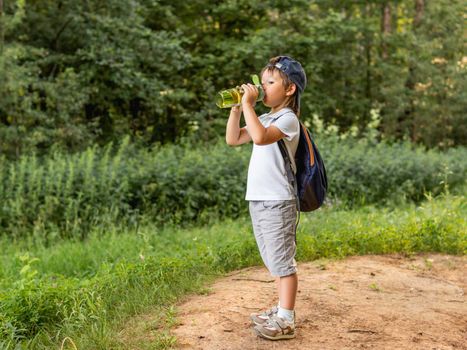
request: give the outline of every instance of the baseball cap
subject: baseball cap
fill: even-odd
[[[288,77],[297,87],[299,93],[302,94],[306,86],[307,81],[305,72],[300,63],[288,56],[279,56],[277,61],[273,64],[268,64],[268,67],[275,67],[280,70],[284,72]]]

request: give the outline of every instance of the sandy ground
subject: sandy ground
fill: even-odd
[[[207,295],[190,296],[178,305],[177,324],[170,332],[177,337],[177,349],[229,350],[266,349],[407,349],[467,349],[467,306],[466,301],[467,257],[439,255],[421,255],[410,258],[393,255],[353,257],[338,261],[318,261],[299,265],[299,288],[296,306],[296,339],[272,342],[256,336],[249,322],[249,314],[265,309],[276,303],[275,288],[273,280],[264,268],[250,268],[236,272],[215,282]]]

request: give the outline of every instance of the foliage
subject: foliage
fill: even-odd
[[[128,134],[138,137],[143,130],[149,142],[173,139],[175,130],[187,122],[183,106],[189,94],[182,86],[183,79],[172,79],[189,61],[189,56],[181,47],[182,39],[175,29],[154,31],[146,26],[141,4],[113,0],[105,2],[90,1],[85,3],[37,1],[29,3],[23,10],[23,16],[13,24],[14,4],[7,4],[6,13],[7,28],[5,49],[0,62],[0,75],[6,83],[1,87],[0,114],[0,125],[2,153],[17,156],[24,152],[49,150],[51,146],[74,150],[95,142],[104,143]],[[168,115],[177,110],[177,117],[168,121]]]
[[[160,224],[178,224],[182,225],[201,224],[217,219],[237,217],[246,213],[244,195],[250,147],[229,148],[221,141],[210,146],[174,145],[149,149],[134,147],[127,138],[115,147],[111,144],[103,148],[93,147],[72,155],[56,152],[49,157],[23,156],[17,161],[0,160],[0,232],[12,237],[30,236],[41,237],[46,241],[59,237],[66,238],[85,238],[92,227],[100,227],[104,232],[107,226],[119,223],[137,228],[146,220]],[[427,194],[435,196],[444,192],[464,193],[465,185],[465,148],[452,149],[447,152],[431,151],[405,143],[390,144],[363,139],[359,140],[347,135],[340,137],[330,131],[324,131],[317,139],[329,176],[329,205],[341,204],[353,206],[368,203],[384,204],[408,201],[420,202]]]
[[[136,236],[132,228],[114,228],[103,237],[98,227],[88,241],[63,242],[47,247],[33,241],[21,240],[3,245],[8,248],[0,254],[0,344],[6,349],[22,348],[27,349],[54,348],[65,336],[70,336],[80,349],[97,349],[101,348],[126,349],[125,344],[119,342],[119,330],[131,316],[152,307],[168,308],[181,296],[189,292],[201,291],[204,282],[221,273],[261,263],[251,230],[251,223],[246,219],[220,222],[213,225],[185,230],[170,228],[161,230],[153,225],[142,226]],[[405,205],[395,209],[380,209],[369,206],[353,210],[329,208],[303,216],[297,239],[299,261],[359,254],[382,254],[399,252],[408,255],[420,252],[442,252],[452,254],[465,254],[467,250],[467,238],[465,230],[466,208],[463,197],[448,196],[433,200],[425,201],[421,206]],[[167,341],[161,332],[161,342]],[[9,242],[3,238],[2,244]]]
[[[229,0],[218,3],[201,0],[195,2],[96,0],[81,2],[66,0],[57,2],[16,0],[4,2],[4,14],[0,18],[1,37],[0,72],[0,153],[16,160],[21,154],[46,153],[52,148],[80,151],[95,143],[102,145],[126,136],[146,145],[179,141],[187,137],[208,142],[224,131],[226,111],[214,107],[215,91],[247,81],[251,74],[260,70],[271,56],[290,54],[303,63],[308,76],[308,86],[303,96],[302,118],[311,122],[316,114],[328,125],[336,125],[342,133],[356,125],[361,132],[375,110],[382,118],[379,130],[384,138],[406,139],[432,147],[446,148],[465,144],[465,80],[465,58],[463,54],[463,2],[459,0],[424,1],[424,10],[416,9],[413,0],[348,2],[294,0],[285,4],[279,1]],[[385,7],[391,11],[391,25],[387,32],[381,30]]]
[[[381,86],[378,99],[381,103],[381,112],[384,117],[383,129],[385,134],[394,137],[404,136],[415,142],[422,143],[430,147],[435,146],[447,148],[457,143],[466,144],[461,139],[467,132],[467,123],[466,114],[460,111],[466,109],[466,59],[463,52],[458,50],[465,29],[460,18],[464,6],[461,1],[452,1],[442,0],[434,2],[425,1],[425,10],[419,23],[415,20],[408,22],[398,21],[397,30],[387,38],[387,45],[392,48],[392,54],[385,60],[378,62],[379,69],[374,72],[381,78]],[[414,17],[412,13],[415,7],[396,6],[396,10]],[[399,68],[401,63],[406,67],[402,72]],[[411,26],[412,30],[405,30]]]
[[[330,197],[351,205],[356,205],[368,203],[376,203],[385,204],[403,202],[407,200],[418,202],[424,199],[426,195],[437,195],[443,192],[453,190],[461,193],[465,187],[465,148],[453,149],[443,153],[433,150],[427,150],[422,147],[415,147],[409,142],[396,143],[391,145],[384,142],[377,143],[364,139],[357,140],[347,139],[343,140],[335,136],[326,138],[319,144],[323,151],[330,180]]]

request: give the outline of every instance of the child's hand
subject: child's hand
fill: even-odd
[[[240,114],[242,111],[242,106],[240,105],[236,105],[238,106],[233,106],[231,109],[232,112],[238,114],[236,113]]]
[[[258,97],[259,93],[258,89],[255,85],[251,84],[244,84],[241,86],[244,92],[244,93],[242,97],[242,105],[244,104],[248,104],[252,106],[254,106]]]

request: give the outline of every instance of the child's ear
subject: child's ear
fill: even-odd
[[[290,83],[290,85],[286,91],[286,96],[291,96],[295,93],[296,89],[296,85],[292,83],[291,85]]]

